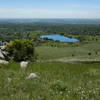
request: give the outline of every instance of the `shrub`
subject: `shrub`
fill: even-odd
[[[34,60],[35,56],[34,49],[34,45],[32,40],[24,39],[19,39],[17,40],[11,41],[8,43],[7,44],[6,51],[7,51],[10,58],[11,59],[15,61],[22,61],[25,60],[23,61],[30,60]]]
[[[90,57],[92,55],[90,51],[88,54]]]
[[[54,82],[51,86],[52,89],[58,91],[58,92],[62,92],[66,91],[67,87],[67,84],[64,82],[60,80],[58,80]]]

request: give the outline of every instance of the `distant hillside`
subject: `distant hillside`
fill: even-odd
[[[0,23],[8,22],[9,23],[53,23],[66,24],[100,24],[100,19],[60,19],[56,18],[58,19],[0,19]]]

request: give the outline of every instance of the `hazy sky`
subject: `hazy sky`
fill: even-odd
[[[100,18],[100,0],[0,0],[0,18]]]

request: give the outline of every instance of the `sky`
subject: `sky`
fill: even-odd
[[[100,18],[100,0],[0,0],[0,18]]]

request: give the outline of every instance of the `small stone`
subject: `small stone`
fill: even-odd
[[[28,64],[28,62],[24,61],[23,60],[20,64],[20,67],[23,68],[27,68]]]
[[[26,78],[29,79],[33,79],[38,78],[38,75],[34,73],[30,73],[30,75]]]
[[[7,80],[8,84],[9,83],[13,80],[12,79],[8,77]]]

